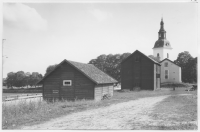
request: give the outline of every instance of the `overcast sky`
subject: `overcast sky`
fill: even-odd
[[[46,68],[50,65],[59,63],[63,60],[66,59],[79,62],[87,63],[91,60],[102,54],[121,54],[127,52],[133,53],[136,49],[147,55],[153,55],[153,50],[152,49],[158,37],[158,33],[160,26],[161,17],[163,17],[167,40],[169,40],[173,49],[170,58],[173,62],[177,57],[179,52],[188,51],[193,57],[197,57],[197,4],[193,3],[109,3],[64,3],[60,4],[56,3],[3,3],[3,37],[5,39],[3,46],[3,77],[5,78],[8,72],[16,72],[21,70],[25,72],[38,72],[44,75]]]

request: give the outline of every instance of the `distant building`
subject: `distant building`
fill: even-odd
[[[127,89],[134,90],[138,88],[139,88],[142,90],[155,90],[160,88],[160,73],[161,67],[160,69],[160,64],[154,60],[152,58],[148,57],[139,51],[137,50],[124,60],[122,61],[121,66],[121,89]]]
[[[164,28],[164,25],[163,18],[160,23],[160,29],[158,33],[158,39],[155,43],[154,47],[153,48],[153,53],[154,57],[156,57],[161,61],[159,62],[161,65],[161,83],[166,82],[182,82],[181,79],[181,67],[177,65],[172,61],[170,60],[170,56],[172,49],[170,42],[166,39],[166,32]]]
[[[46,99],[50,100],[55,99],[64,99],[68,100],[81,99],[88,99],[101,100],[105,94],[109,94],[109,95],[113,96],[113,88],[114,83],[117,83],[117,81],[93,65],[91,64],[86,64],[67,60],[63,60],[60,64],[55,67],[55,69],[48,74],[41,80],[37,83],[39,84],[43,84],[43,98]]]

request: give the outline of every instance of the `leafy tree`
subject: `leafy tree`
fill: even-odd
[[[182,70],[182,80],[183,82],[187,82],[191,83],[193,82],[197,82],[197,58],[195,59],[192,57],[188,51],[186,51],[179,53],[179,54],[177,58],[174,62],[176,64],[180,66]]]
[[[187,64],[189,59],[193,59],[193,58],[188,51],[186,51],[179,53],[179,54],[177,58],[174,62],[174,63],[178,65],[183,69],[185,69],[186,65]]]
[[[32,72],[32,74],[30,76],[30,81],[29,82],[30,86],[35,86],[36,88],[36,83],[40,80],[41,80],[43,76],[42,75],[42,74],[37,73],[39,72]]]
[[[192,59],[194,58],[190,58],[188,61],[188,62],[185,67],[184,75],[188,75],[184,77],[184,81],[192,83],[196,83],[197,81],[197,56],[196,58]]]
[[[56,64],[52,65],[51,65],[47,67],[46,71],[45,76],[49,73],[54,70],[54,68],[58,65]]]
[[[7,83],[8,88],[11,88],[9,87],[13,88],[14,84],[15,86],[16,78],[16,74],[13,72],[9,72],[7,75],[6,81]]]
[[[25,86],[26,83],[25,80],[26,77],[24,72],[22,71],[18,71],[16,74],[16,81],[15,85],[16,87],[20,87]]]
[[[93,64],[94,65],[98,68],[105,72],[114,78],[119,81],[121,80],[120,76],[121,62],[131,54],[132,53],[125,53],[123,54],[119,54],[111,55],[113,54],[106,55],[104,54],[99,56],[95,59],[91,59],[93,60],[89,61],[89,64]]]

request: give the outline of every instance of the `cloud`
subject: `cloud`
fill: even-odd
[[[31,30],[33,31],[44,30],[47,28],[47,21],[40,16],[40,15],[35,9],[23,4],[4,4],[3,7],[3,18],[5,25],[12,26],[19,28]]]
[[[98,20],[101,21],[103,21],[112,16],[113,15],[109,12],[106,12],[98,9],[94,9],[89,12]]]

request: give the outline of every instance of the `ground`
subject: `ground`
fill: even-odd
[[[42,124],[35,125],[31,126],[22,126],[21,129],[77,129],[140,129],[158,129],[161,127],[165,127],[166,129],[171,126],[176,126],[182,124],[191,124],[192,127],[189,129],[195,129],[197,124],[196,120],[192,121],[188,121],[169,119],[172,117],[176,118],[181,114],[174,115],[173,110],[169,114],[164,111],[162,112],[158,109],[154,109],[161,106],[163,101],[165,105],[165,101],[169,102],[169,99],[178,98],[182,100],[183,96],[189,99],[192,94],[180,94],[175,96],[173,95],[167,95],[154,97],[150,97],[142,98],[138,99],[111,105],[106,107],[96,109],[88,110],[71,114],[66,116],[54,119],[51,120]],[[160,118],[155,118],[156,114],[160,116]],[[173,106],[178,108],[180,106]],[[175,107],[174,110],[178,110]],[[162,117],[165,116],[165,118]]]
[[[114,96],[112,98],[103,100],[97,102],[93,100],[88,100],[64,101],[57,101],[50,103],[45,101],[39,100],[37,101],[29,100],[13,101],[8,101],[3,103],[2,108],[2,128],[5,129],[123,129],[146,130],[190,130],[197,129],[197,91],[185,91],[185,88],[176,88],[175,92],[171,89],[164,89],[153,91],[144,90],[138,91],[124,91],[119,90],[114,92]]]

